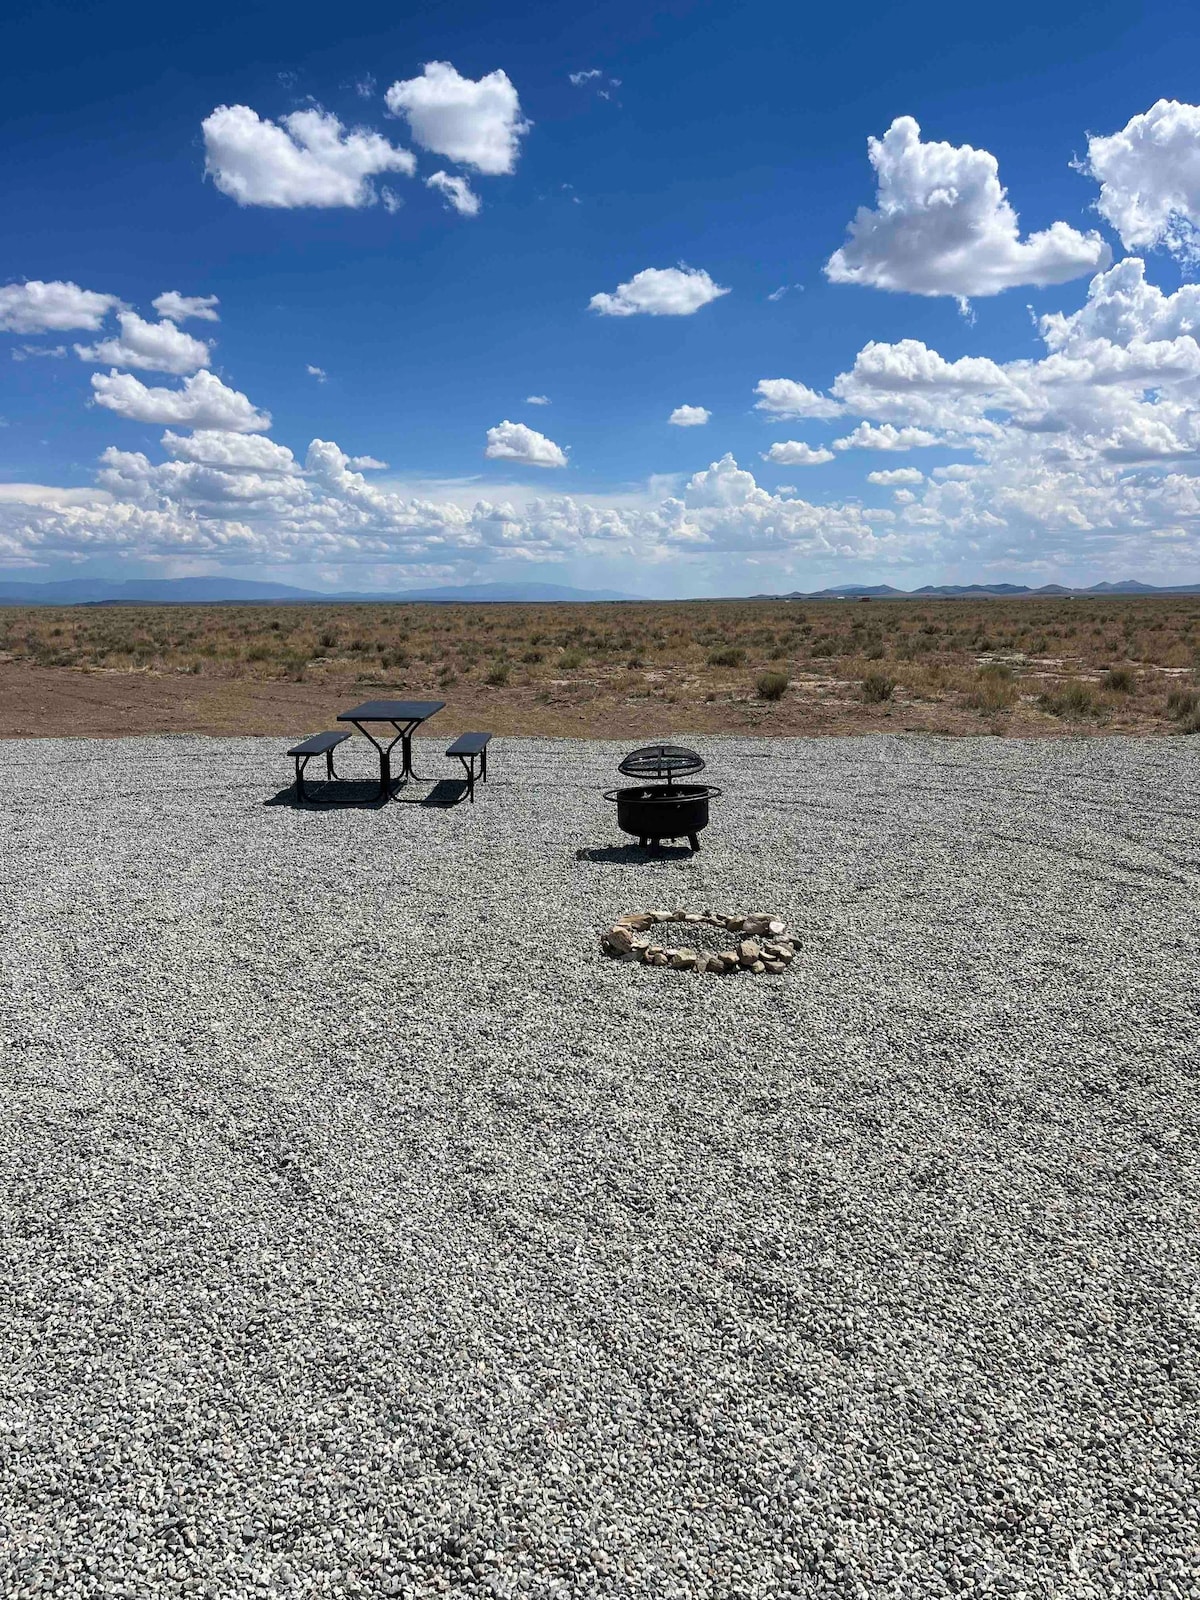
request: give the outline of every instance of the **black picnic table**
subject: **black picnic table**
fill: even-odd
[[[402,784],[411,779],[423,781],[412,767],[412,735],[421,724],[444,708],[445,701],[379,700],[366,702],[351,710],[338,714],[337,720],[352,723],[375,747],[379,754],[380,778],[380,800],[390,797],[394,782]],[[391,751],[398,741],[402,747],[402,765],[397,779],[393,780],[390,768]],[[395,731],[394,736],[385,742],[384,734],[378,740],[364,724],[389,724]]]

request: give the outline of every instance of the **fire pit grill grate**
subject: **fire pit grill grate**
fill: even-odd
[[[698,753],[687,748],[668,744],[658,744],[636,749],[620,761],[618,769],[623,775],[637,779],[673,782],[674,778],[703,771],[706,765]]]

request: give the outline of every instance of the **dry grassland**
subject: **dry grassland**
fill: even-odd
[[[625,738],[670,731],[796,734],[915,730],[951,735],[1200,732],[1200,597],[989,601],[713,601],[584,605],[251,605],[0,608],[0,736],[165,732],[264,733],[298,737],[324,726],[356,699],[402,695],[446,700],[437,733],[478,725],[501,733]]]

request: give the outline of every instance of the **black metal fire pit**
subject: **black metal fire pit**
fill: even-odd
[[[686,837],[693,851],[699,851],[699,834],[709,823],[709,800],[720,796],[722,790],[709,785],[675,782],[675,777],[690,776],[703,771],[706,764],[696,752],[679,746],[660,744],[637,749],[621,761],[617,770],[628,777],[666,781],[607,791],[604,798],[617,804],[617,825],[644,845]]]

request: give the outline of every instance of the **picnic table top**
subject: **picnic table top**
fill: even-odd
[[[357,722],[374,721],[397,722],[421,722],[432,716],[445,707],[445,701],[388,700],[367,701],[353,709],[338,714],[337,720]]]

